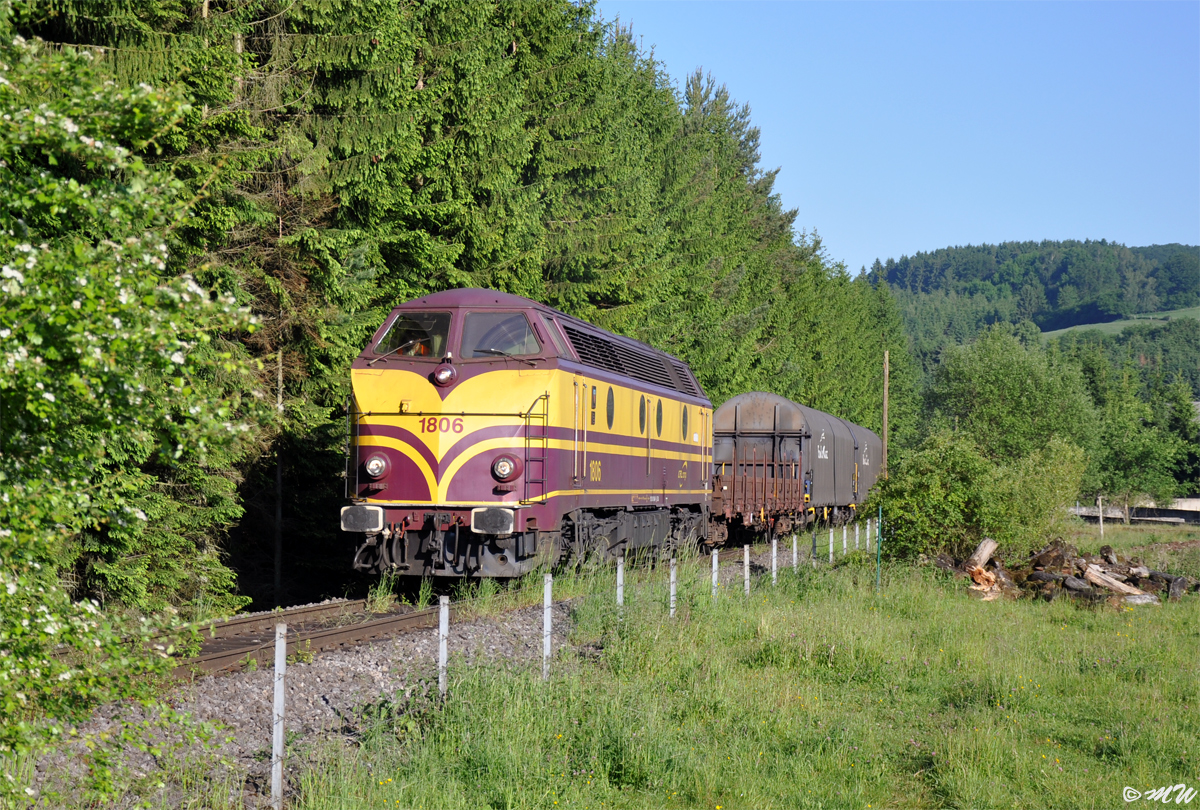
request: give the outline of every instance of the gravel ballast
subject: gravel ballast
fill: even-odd
[[[303,748],[305,743],[340,738],[351,741],[357,734],[356,712],[362,707],[386,699],[402,699],[436,685],[437,629],[427,629],[396,636],[386,641],[316,653],[310,663],[289,663],[286,679],[285,728],[290,749]],[[269,776],[272,727],[273,669],[269,668],[201,678],[177,689],[170,703],[200,721],[220,724],[227,739],[208,756],[213,761],[224,760],[226,770],[219,778],[235,787],[244,786],[242,800],[247,808],[269,805]],[[540,669],[543,647],[541,605],[497,616],[450,624],[448,646],[452,665],[529,667]],[[38,762],[38,786],[63,792],[84,765],[73,743]],[[115,731],[146,719],[139,706],[103,706],[88,723],[77,729],[81,737]],[[555,603],[552,615],[552,650],[555,655],[568,644],[570,601]],[[137,751],[127,753],[127,763],[136,776],[152,775],[168,762]],[[172,806],[183,797],[165,797],[165,806]],[[287,769],[291,777],[304,763],[294,763]]]

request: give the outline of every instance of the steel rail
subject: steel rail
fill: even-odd
[[[305,628],[301,626],[289,626],[286,640],[288,655],[315,653],[346,646],[354,646],[408,631],[433,627],[437,623],[438,609],[431,608],[402,614],[383,616],[344,626]],[[207,644],[199,655],[181,662],[174,671],[177,676],[187,678],[196,672],[215,673],[254,661],[256,666],[267,666],[272,659],[274,646],[274,624],[286,619],[287,611],[257,617],[260,622],[270,621],[270,625],[253,632],[247,631],[213,640],[226,643]],[[458,613],[458,609],[452,608],[452,614]],[[311,611],[304,615],[312,617]]]
[[[364,612],[366,608],[366,600],[341,600],[341,601],[310,605],[244,615],[204,624],[202,633],[206,638],[215,639],[273,629],[276,624],[282,621],[292,624],[322,620],[347,614],[356,614]]]

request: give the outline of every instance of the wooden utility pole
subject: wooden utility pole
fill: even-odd
[[[883,373],[883,400],[882,423],[882,466],[881,473],[885,478],[887,475],[888,443],[888,415],[889,369],[889,351],[885,350],[884,354]]]
[[[282,474],[282,462],[280,442],[282,432],[276,439],[276,493],[274,539],[274,591],[275,603],[277,607],[282,606]],[[282,418],[283,408],[283,378],[282,347],[278,347],[277,352],[277,411]]]
[[[275,442],[276,455],[275,508],[274,545],[274,598],[276,607],[282,607],[282,501],[283,495],[281,442],[284,428],[283,419],[284,410],[283,399],[284,372],[283,365],[283,351],[282,347],[283,333],[277,338],[280,342],[277,348],[277,402],[276,406],[279,423],[279,430]],[[282,235],[282,216],[278,217],[278,239],[276,246],[278,257]],[[283,312],[280,306],[279,321],[283,325]]]

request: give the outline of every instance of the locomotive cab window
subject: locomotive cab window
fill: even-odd
[[[682,407],[681,426],[681,434],[685,442],[688,441],[688,411],[686,406]]]
[[[557,326],[552,319],[541,313],[540,312],[539,316],[547,334],[548,334],[559,356],[570,359],[572,355],[560,334]]]
[[[463,329],[460,354],[465,358],[477,358],[533,355],[540,353],[540,346],[527,319],[522,313],[488,312],[475,312],[467,314]]]
[[[608,387],[606,407],[607,425],[610,430],[613,428],[615,412],[615,397],[613,387]]]
[[[443,312],[406,312],[399,315],[385,334],[376,345],[374,350],[376,355],[391,355],[405,357],[423,357],[433,359],[439,359],[445,356],[451,315]]]
[[[661,438],[663,425],[663,415],[662,400],[660,399],[657,404],[656,413],[656,423],[657,435]]]
[[[639,411],[639,432],[642,433],[646,432],[647,405],[645,397],[643,395],[640,400]]]

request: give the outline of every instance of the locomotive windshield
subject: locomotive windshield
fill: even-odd
[[[532,355],[540,352],[540,347],[525,316],[520,313],[486,312],[476,312],[467,314],[463,329],[460,354],[465,358]]]
[[[426,357],[432,359],[439,359],[445,356],[451,314],[442,312],[405,312],[395,319],[391,327],[375,346],[376,355],[392,355],[408,357]]]

